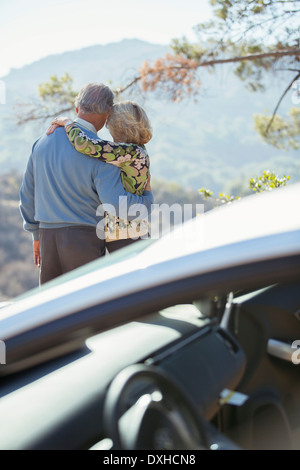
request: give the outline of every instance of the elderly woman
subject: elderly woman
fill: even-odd
[[[59,126],[64,126],[69,140],[78,152],[120,167],[122,183],[126,191],[142,195],[149,177],[149,157],[144,145],[149,142],[152,137],[152,128],[146,113],[139,105],[132,101],[127,100],[114,105],[106,121],[106,126],[113,138],[114,142],[91,138],[78,126],[67,117],[56,118],[46,133],[51,133]],[[133,242],[147,235],[149,227],[147,221],[137,220],[131,222],[106,214],[105,225],[107,248],[110,253]],[[120,142],[126,144],[120,146]]]

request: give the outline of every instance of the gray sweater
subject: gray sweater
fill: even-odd
[[[138,196],[125,191],[120,178],[120,169],[115,166],[84,155],[76,151],[67,138],[64,128],[57,128],[53,134],[40,137],[33,146],[20,190],[20,210],[23,220],[24,229],[32,233],[34,241],[39,239],[39,228],[51,228],[78,225],[96,226],[102,219],[106,210],[111,213],[114,209],[113,214],[131,220],[137,217],[147,219],[153,200],[152,192],[145,191],[143,196]],[[98,138],[96,134],[79,124],[91,138]]]

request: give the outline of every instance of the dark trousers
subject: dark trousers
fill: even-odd
[[[136,239],[132,239],[128,238],[129,239],[122,239],[113,241],[106,243],[106,247],[109,253],[111,253],[115,252],[115,251],[128,246],[142,239],[140,238]]]
[[[105,255],[105,241],[98,238],[96,234],[96,228],[87,226],[71,226],[73,227],[52,228],[40,229],[40,249],[41,257],[40,280],[40,285],[63,274],[73,270],[102,256]]]

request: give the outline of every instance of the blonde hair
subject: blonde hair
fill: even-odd
[[[138,145],[143,145],[150,141],[152,137],[152,130],[150,122],[145,111],[139,105],[132,101],[127,100],[114,104],[106,122],[106,125],[115,142],[132,143]]]

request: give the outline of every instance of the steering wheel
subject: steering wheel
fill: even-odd
[[[190,450],[209,449],[211,445],[209,425],[202,417],[184,390],[162,370],[156,367],[138,364],[130,366],[122,370],[113,380],[108,389],[104,405],[104,424],[107,436],[113,441],[113,448],[117,450],[138,450],[142,449],[153,450]]]

